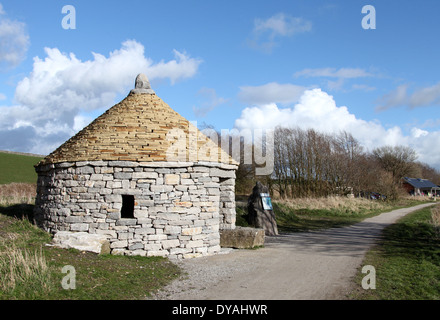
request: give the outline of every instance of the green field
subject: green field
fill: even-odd
[[[32,183],[37,183],[37,175],[35,171],[34,167],[43,157],[39,157],[17,154],[6,153],[0,151],[0,184],[7,184],[15,182]]]

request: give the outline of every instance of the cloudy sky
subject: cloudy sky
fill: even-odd
[[[124,98],[133,86],[135,76],[142,71],[147,75],[156,93],[181,115],[201,126],[210,125],[218,129],[249,129],[272,128],[278,125],[316,129],[325,132],[349,131],[369,150],[382,145],[409,145],[418,152],[420,160],[440,169],[440,45],[438,41],[440,2],[433,0],[416,0],[360,1],[356,0],[228,1],[99,1],[0,0],[0,150],[48,154],[107,109]]]

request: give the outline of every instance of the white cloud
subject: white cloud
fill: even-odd
[[[72,126],[73,131],[78,132],[89,124],[94,120],[93,117],[82,115],[76,115],[73,120],[73,128]]]
[[[411,136],[415,138],[424,137],[422,136],[426,136],[430,133],[428,131],[424,130],[414,127],[411,130]]]
[[[0,5],[0,67],[5,68],[12,68],[18,66],[25,58],[30,43],[25,24],[19,21],[9,19],[1,4]]]
[[[301,33],[311,31],[312,26],[311,22],[299,17],[294,17],[287,15],[283,13],[279,13],[267,19],[263,19],[257,18],[254,22],[254,31],[257,33],[263,33],[268,32],[270,38],[274,38],[278,36],[291,36],[297,33]]]
[[[304,18],[287,15],[283,13],[279,13],[266,19],[256,18],[254,21],[254,27],[253,31],[254,37],[252,40],[248,40],[248,44],[252,47],[268,52],[270,52],[277,43],[278,39],[284,37],[290,37],[296,34],[310,32],[312,28],[312,23]]]
[[[376,107],[376,111],[382,111],[391,108],[391,107],[402,106],[406,104],[408,100],[407,89],[408,89],[408,85],[401,85],[398,87],[393,91],[379,98],[378,102],[378,106]]]
[[[163,60],[156,64],[152,65],[150,64],[147,68],[147,74],[150,79],[170,79],[172,84],[181,79],[190,78],[196,74],[198,67],[202,61],[200,59],[190,58],[186,53],[182,53],[174,49],[175,60],[164,62]]]
[[[339,78],[348,79],[350,78],[369,77],[373,75],[363,69],[357,68],[342,68],[338,69],[332,68],[318,68],[314,69],[304,69],[295,73],[294,76],[297,77],[303,76],[306,77],[326,77]]]
[[[332,96],[318,88],[304,92],[298,102],[291,108],[280,108],[274,102],[260,106],[244,108],[240,117],[235,122],[235,126],[238,130],[249,129],[271,129],[277,126],[292,127],[299,127],[304,129],[313,128],[320,132],[335,133],[342,131],[350,132],[368,150],[385,145],[408,145],[412,147],[418,152],[420,160],[440,169],[440,154],[436,152],[440,135],[440,131],[434,132],[413,128],[410,134],[406,136],[398,126],[387,128],[377,121],[367,121],[358,118],[344,106],[337,106]]]
[[[264,129],[273,128],[279,125],[285,126],[318,127],[323,131],[332,131],[341,129],[339,120],[343,119],[346,126],[350,125],[356,121],[354,115],[350,114],[346,107],[337,107],[332,97],[319,89],[305,90],[296,105],[292,108],[279,108],[275,103],[271,103],[255,107],[249,107],[244,109],[240,118],[236,120],[235,125],[238,129],[249,128],[262,128]]]
[[[193,110],[194,114],[198,117],[203,117],[207,115],[207,113],[211,111],[218,106],[223,104],[227,102],[229,100],[218,96],[215,90],[216,89],[208,88],[203,88],[198,91],[197,95],[202,98],[203,102],[200,102],[199,107],[195,106],[193,106]]]
[[[440,105],[440,83],[437,84],[430,87],[422,88],[414,92],[410,97],[409,106],[412,108],[424,106],[439,105]]]
[[[390,108],[396,107],[407,106],[410,108],[424,107],[429,106],[440,106],[440,83],[435,84],[435,85],[418,89],[411,93],[407,92],[410,86],[406,84],[398,86],[396,89],[385,95],[379,98],[377,108],[376,106],[376,111],[381,111],[386,110]]]
[[[364,84],[353,84],[352,87],[353,90],[360,90],[365,91],[367,92],[376,90],[376,87],[369,86]]]
[[[244,86],[240,87],[240,91],[237,97],[244,103],[251,105],[262,105],[272,103],[279,103],[283,105],[290,104],[298,101],[298,100],[306,89],[306,87],[296,85],[292,84],[280,84],[275,82],[271,82],[264,85],[258,86]]]
[[[297,72],[293,76],[297,78],[300,77],[306,77],[335,78],[335,81],[331,80],[327,80],[327,88],[330,90],[341,90],[343,87],[347,79],[352,79],[370,77],[375,75],[363,69],[359,68],[316,68],[312,69],[308,68]],[[372,88],[365,85],[352,85],[351,89],[355,90],[359,89],[362,90],[372,90]]]
[[[130,88],[134,86],[134,79],[138,73],[143,72],[153,81],[157,79],[169,79],[171,83],[193,76],[196,72],[201,61],[190,57],[186,54],[174,51],[175,59],[165,62],[155,63],[144,55],[144,47],[136,41],[130,40],[123,43],[121,48],[110,53],[107,57],[101,54],[93,53],[93,60],[81,61],[72,53],[68,54],[60,52],[58,48],[45,48],[46,58],[35,57],[32,72],[18,83],[15,93],[16,106],[0,107],[0,149],[5,149],[46,154],[66,140],[90,121],[88,113],[94,110],[111,107],[117,95],[128,93]],[[19,131],[20,144],[7,141],[2,137],[14,136],[10,133]]]
[[[434,131],[427,134],[423,134],[418,137],[412,137],[409,141],[409,145],[415,149],[419,156],[418,161],[426,163],[430,165],[440,171],[440,154],[438,151],[438,141],[440,141],[440,131]]]
[[[436,118],[438,119],[428,119],[420,126],[423,128],[431,128],[440,127],[440,118]]]

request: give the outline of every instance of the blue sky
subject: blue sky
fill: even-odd
[[[155,92],[174,109],[189,120],[223,129],[236,129],[272,128],[276,125],[310,127],[326,132],[350,131],[368,150],[386,144],[411,146],[418,152],[420,160],[440,169],[440,155],[438,148],[440,137],[440,70],[439,19],[440,3],[434,0],[374,1],[341,0],[239,1],[58,1],[0,0],[0,149],[47,154],[104,111],[124,98],[133,86],[136,74],[142,72],[148,76]],[[366,5],[373,5],[376,16],[376,29],[363,30],[361,22],[366,16],[361,9]],[[72,5],[75,9],[75,29],[64,29],[62,7]]]

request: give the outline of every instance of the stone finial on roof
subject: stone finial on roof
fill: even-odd
[[[155,93],[151,88],[149,81],[146,75],[141,73],[142,74],[138,74],[135,81],[135,89],[131,90],[131,92],[136,94],[143,93],[151,94],[155,94]]]

